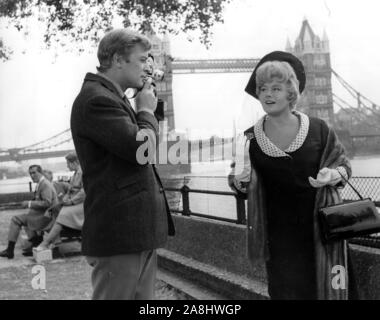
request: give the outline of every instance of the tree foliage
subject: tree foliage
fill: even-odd
[[[26,18],[35,17],[45,26],[44,35],[44,42],[48,48],[54,44],[64,46],[69,43],[76,44],[79,51],[84,50],[84,46],[97,43],[104,32],[114,27],[117,22],[125,27],[130,27],[143,32],[153,30],[159,33],[168,32],[174,34],[196,30],[200,31],[199,40],[208,47],[211,43],[212,27],[215,23],[223,22],[222,13],[223,6],[231,0],[1,0],[0,5],[0,17],[8,17],[8,24],[22,31]]]
[[[2,40],[0,38],[0,60],[8,60],[10,57],[12,53],[12,51],[9,47],[5,46]]]

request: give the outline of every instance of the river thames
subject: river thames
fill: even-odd
[[[185,182],[190,188],[197,189],[220,191],[230,191],[228,186],[226,177],[229,171],[230,161],[215,161],[217,162],[193,163],[191,173],[176,178],[175,187],[181,187]],[[213,216],[218,216],[232,219],[236,219],[236,205],[234,197],[227,196],[189,193],[190,207],[192,212],[205,214]],[[351,160],[353,171],[353,177],[378,177],[380,180],[380,156],[370,156],[366,157],[356,157]],[[0,193],[25,192],[29,192],[29,181],[31,181],[29,177],[21,177],[23,178],[0,180]],[[180,210],[182,206],[178,192],[176,197],[173,193],[171,197],[171,206]],[[370,196],[375,200],[380,201],[380,190],[376,189]],[[54,177],[63,176],[70,177],[70,172],[56,172]],[[361,191],[365,192],[366,188]]]

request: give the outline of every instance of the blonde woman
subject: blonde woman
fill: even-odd
[[[84,206],[85,193],[83,188],[82,171],[76,153],[73,152],[66,155],[67,168],[71,171],[75,171],[70,181],[70,183],[66,192],[60,199],[60,203],[58,205],[59,212],[54,224],[49,232],[40,245],[35,249],[38,251],[45,250],[58,239],[61,231],[66,227],[77,230],[82,230],[84,219],[84,211],[83,204]]]
[[[247,138],[249,165],[243,173],[230,175],[230,186],[240,192],[248,193],[248,254],[252,263],[265,262],[268,280],[268,289],[271,299],[348,299],[348,288],[333,288],[333,267],[339,265],[347,269],[347,244],[342,241],[326,245],[321,240],[317,214],[319,207],[341,202],[338,190],[343,184],[339,172],[348,178],[351,174],[351,168],[343,147],[332,129],[321,119],[310,117],[296,110],[298,99],[305,86],[306,77],[302,62],[290,53],[275,51],[263,57],[255,68],[246,88],[246,92],[260,101],[265,114],[254,126],[244,132]],[[346,273],[343,279],[348,280]]]

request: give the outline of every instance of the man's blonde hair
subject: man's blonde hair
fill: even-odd
[[[100,72],[104,72],[111,68],[112,64],[112,58],[114,54],[118,54],[124,57],[128,61],[130,54],[135,46],[139,45],[146,51],[151,50],[151,43],[149,39],[143,35],[137,32],[127,29],[115,29],[110,31],[104,35],[99,44],[97,54],[100,66],[96,69]]]

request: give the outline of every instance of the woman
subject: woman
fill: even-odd
[[[343,186],[341,174],[348,178],[351,174],[351,168],[348,160],[344,154],[344,149],[334,133],[323,120],[311,117],[295,110],[298,99],[305,86],[306,77],[302,62],[289,53],[277,51],[264,56],[254,70],[246,88],[246,92],[259,100],[266,114],[251,128],[245,132],[249,149],[249,161],[242,173],[235,172],[230,178],[230,186],[241,192],[247,192],[248,200],[248,254],[251,262],[265,261],[268,280],[268,289],[271,299],[348,299],[347,273],[343,274],[346,286],[337,287],[332,285],[334,276],[333,267],[337,265],[347,269],[347,247],[344,241],[326,245],[322,243],[318,219],[318,208],[340,202],[341,198],[337,189]],[[245,190],[243,182],[250,182]]]
[[[59,205],[61,208],[55,222],[48,235],[44,238],[43,242],[35,249],[38,251],[47,249],[58,238],[63,227],[67,227],[78,230],[82,229],[84,218],[84,211],[83,204],[85,196],[82,179],[82,172],[76,153],[69,153],[66,157],[67,166],[70,171],[75,171],[72,177],[67,191],[64,195],[60,197],[60,201]]]

